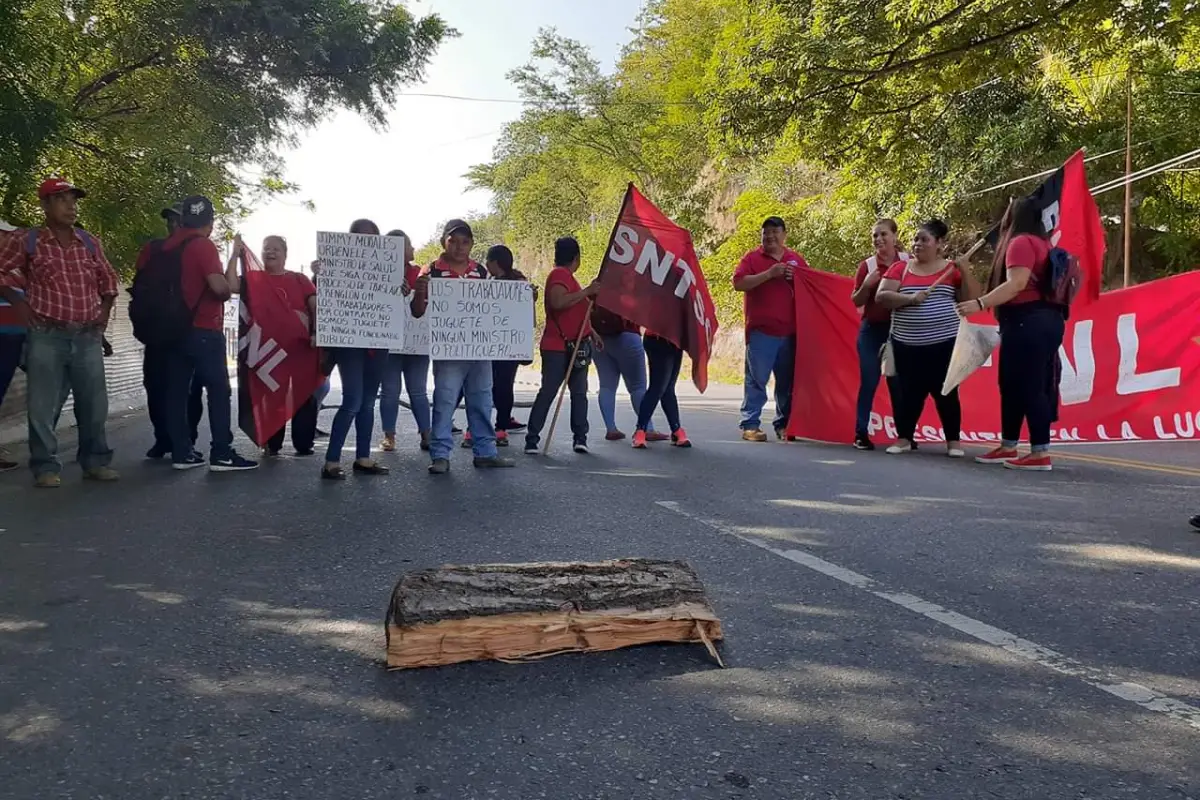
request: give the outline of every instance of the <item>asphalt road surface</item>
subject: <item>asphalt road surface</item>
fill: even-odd
[[[902,458],[809,444],[738,442],[735,391],[685,401],[685,423],[697,447],[637,452],[594,435],[592,455],[574,455],[562,430],[548,459],[521,455],[515,471],[476,472],[461,449],[444,479],[428,476],[408,417],[390,476],[322,483],[317,460],[281,457],[248,474],[179,473],[138,459],[148,445],[146,425],[133,420],[112,435],[124,479],[118,486],[84,485],[73,464],[60,491],[34,491],[25,472],[0,477],[0,795],[14,799],[383,798],[676,798],[881,799],[888,798],[1200,798],[1200,537],[1186,529],[1186,516],[1200,510],[1200,448],[1185,444],[1138,450],[1133,461],[1115,449],[1080,449],[1053,474],[1015,474],[947,460],[932,447]],[[447,563],[595,559],[624,556],[686,559],[705,581],[726,633],[722,671],[699,646],[651,646],[597,655],[563,656],[521,666],[488,662],[397,673],[383,670],[383,616],[391,588],[404,571]]]

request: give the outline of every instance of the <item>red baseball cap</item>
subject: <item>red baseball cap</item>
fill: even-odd
[[[38,193],[40,199],[44,199],[54,195],[70,192],[74,193],[77,198],[85,198],[87,193],[66,180],[58,177],[53,177],[41,183]]]

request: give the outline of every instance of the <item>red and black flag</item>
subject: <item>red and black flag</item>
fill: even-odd
[[[324,380],[319,366],[319,351],[311,345],[311,329],[304,313],[296,311],[289,301],[286,292],[278,290],[251,249],[243,247],[239,316],[238,361],[238,391],[239,427],[260,447],[290,420],[300,406],[311,397]]]
[[[701,392],[707,386],[707,367],[718,324],[715,309],[695,252],[690,233],[672,222],[630,183],[601,267],[599,278],[601,289],[595,300],[597,305],[671,342],[688,353],[693,365],[693,381]]]
[[[1103,279],[1103,268],[1106,245],[1105,233],[1098,209],[1087,182],[1084,151],[1080,150],[1071,156],[1065,163],[1030,194],[1029,199],[1036,203],[1052,245],[1061,248],[1077,258],[1084,277],[1084,281],[1075,302],[1078,306],[1098,299]],[[999,233],[998,228],[989,233],[988,240],[992,247],[996,245]]]

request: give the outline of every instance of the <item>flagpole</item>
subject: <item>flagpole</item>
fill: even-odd
[[[1131,221],[1132,207],[1132,183],[1130,179],[1132,171],[1132,145],[1131,133],[1132,111],[1132,74],[1127,69],[1127,79],[1126,84],[1127,96],[1125,167],[1125,177],[1123,249],[1123,286],[1128,289],[1131,279],[1132,225]]]

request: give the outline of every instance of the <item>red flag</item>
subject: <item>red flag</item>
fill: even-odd
[[[697,258],[689,232],[675,224],[637,190],[631,182],[628,188],[600,272],[601,290],[595,301],[597,305],[673,343],[688,353],[693,363],[693,382],[702,393],[707,387],[707,367],[714,337],[718,327],[715,309]]]
[[[1080,149],[1069,159],[1060,171],[1042,186],[1048,186],[1060,175],[1059,198],[1060,212],[1052,228],[1048,221],[1047,227],[1051,232],[1051,243],[1076,256],[1086,279],[1076,301],[1080,305],[1094,301],[1099,297],[1102,283],[1106,240],[1104,229],[1097,206],[1088,186],[1084,161],[1084,152]]]
[[[1106,239],[1098,209],[1087,183],[1084,153],[1081,149],[1073,155],[1054,173],[1027,197],[1040,209],[1043,223],[1053,245],[1061,248],[1077,258],[1084,276],[1084,284],[1075,300],[1075,306],[1086,305],[1099,297],[1102,284]],[[998,226],[990,231],[987,238],[994,248],[997,244],[999,231]]]
[[[320,372],[319,353],[312,345],[307,313],[296,310],[283,290],[278,288],[250,248],[244,248],[239,311],[238,368],[239,427],[260,447],[290,420],[297,410],[321,385],[323,378]]]

